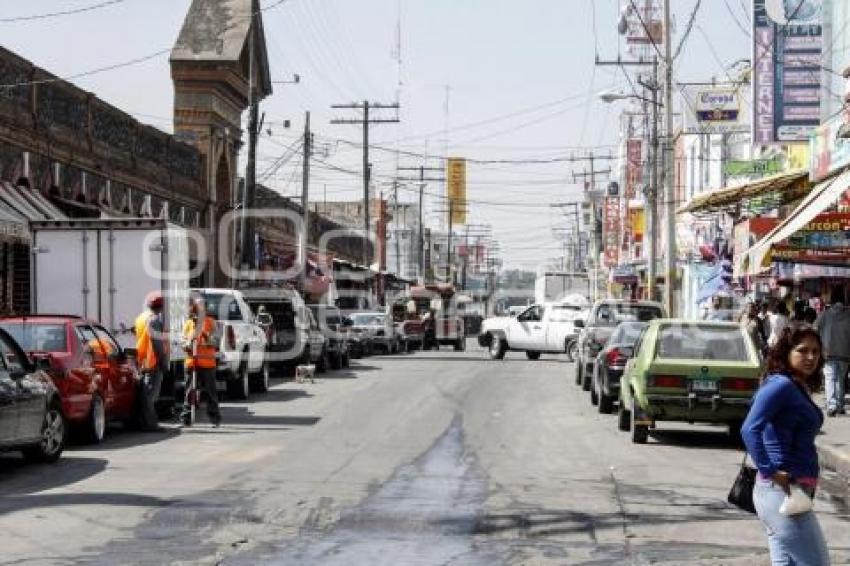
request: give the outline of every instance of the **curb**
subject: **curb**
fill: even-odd
[[[838,474],[846,481],[850,482],[850,452],[824,442],[816,441],[816,448],[818,453],[821,466],[825,467]]]

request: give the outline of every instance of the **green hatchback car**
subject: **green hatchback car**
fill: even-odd
[[[647,443],[649,429],[660,421],[719,423],[729,425],[730,434],[736,437],[740,434],[740,426],[746,416],[751,398],[758,387],[762,372],[760,355],[744,327],[734,323],[678,320],[674,319],[658,319],[650,322],[636,342],[632,358],[627,362],[621,382],[618,425],[621,431],[631,431],[632,442]]]

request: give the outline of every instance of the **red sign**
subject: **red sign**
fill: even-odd
[[[617,265],[618,261],[618,239],[620,219],[620,202],[618,198],[614,197],[608,197],[604,199],[603,218],[604,258],[604,263],[606,267],[612,267]]]
[[[641,161],[642,155],[642,140],[638,139],[629,139],[626,143],[626,175],[625,198],[630,199],[635,198],[638,186],[642,181],[642,172],[643,170]]]
[[[771,251],[771,261],[799,263],[832,264],[846,266],[850,261],[850,249],[804,249],[791,247],[784,245],[774,245]]]

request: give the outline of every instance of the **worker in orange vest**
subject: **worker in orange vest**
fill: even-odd
[[[189,316],[183,328],[182,345],[187,354],[185,363],[187,387],[181,417],[181,421],[184,426],[192,426],[192,414],[193,396],[205,393],[207,400],[207,413],[211,423],[217,428],[221,422],[216,386],[217,349],[215,318],[207,314],[203,298],[196,298],[190,301]],[[194,380],[194,387],[190,385]]]
[[[163,318],[164,299],[160,291],[155,291],[148,294],[145,300],[146,310],[135,319],[134,330],[136,338],[136,355],[142,379],[142,393],[140,421],[144,430],[153,431],[160,431],[155,405],[160,393],[163,376],[169,365],[167,346],[167,340]]]

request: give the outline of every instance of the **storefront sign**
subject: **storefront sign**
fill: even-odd
[[[611,197],[604,198],[603,219],[604,259],[604,265],[607,267],[612,267],[618,264],[618,240],[620,213],[620,203],[619,198]]]
[[[783,168],[782,159],[778,156],[771,159],[737,160],[733,160],[727,161],[724,165],[725,174],[730,177],[736,177],[740,176],[755,177],[766,176],[782,172]]]
[[[746,133],[750,130],[748,106],[742,103],[740,90],[742,86],[723,86],[709,87],[681,86],[680,91],[683,99],[684,133],[714,134],[737,133]]]
[[[753,120],[753,143],[768,144],[806,140],[819,122],[820,110],[819,97],[821,68],[823,0],[801,0],[792,2],[780,0],[753,0],[754,11]]]
[[[776,218],[754,217],[739,223],[734,226],[733,233],[734,249],[733,254],[733,264],[738,265],[742,254],[746,252],[754,245],[768,234],[779,224],[780,220]]]
[[[820,250],[850,249],[850,213],[827,213],[816,216],[814,220],[806,225],[782,244],[796,248],[808,248]]]
[[[450,224],[466,224],[466,218],[467,199],[466,194],[466,160],[461,158],[449,158],[447,161],[446,174],[446,183],[447,197],[451,213]]]
[[[696,99],[695,108],[696,116],[698,121],[710,123],[725,122],[737,122],[740,112],[740,96],[737,88],[720,88],[698,92]]]
[[[850,261],[850,248],[846,249],[825,250],[815,249],[804,249],[789,247],[782,245],[774,245],[771,251],[770,257],[771,261],[777,261],[797,263],[817,263],[847,265]]]
[[[629,139],[626,143],[626,179],[625,198],[630,199],[635,198],[639,186],[642,181],[642,174],[643,170],[642,163],[642,139]]]
[[[819,181],[829,176],[834,172],[850,164],[850,140],[838,137],[839,130],[848,123],[848,116],[843,113],[830,119],[814,131],[810,139],[810,154],[811,158],[810,171],[810,178],[814,181]]]

